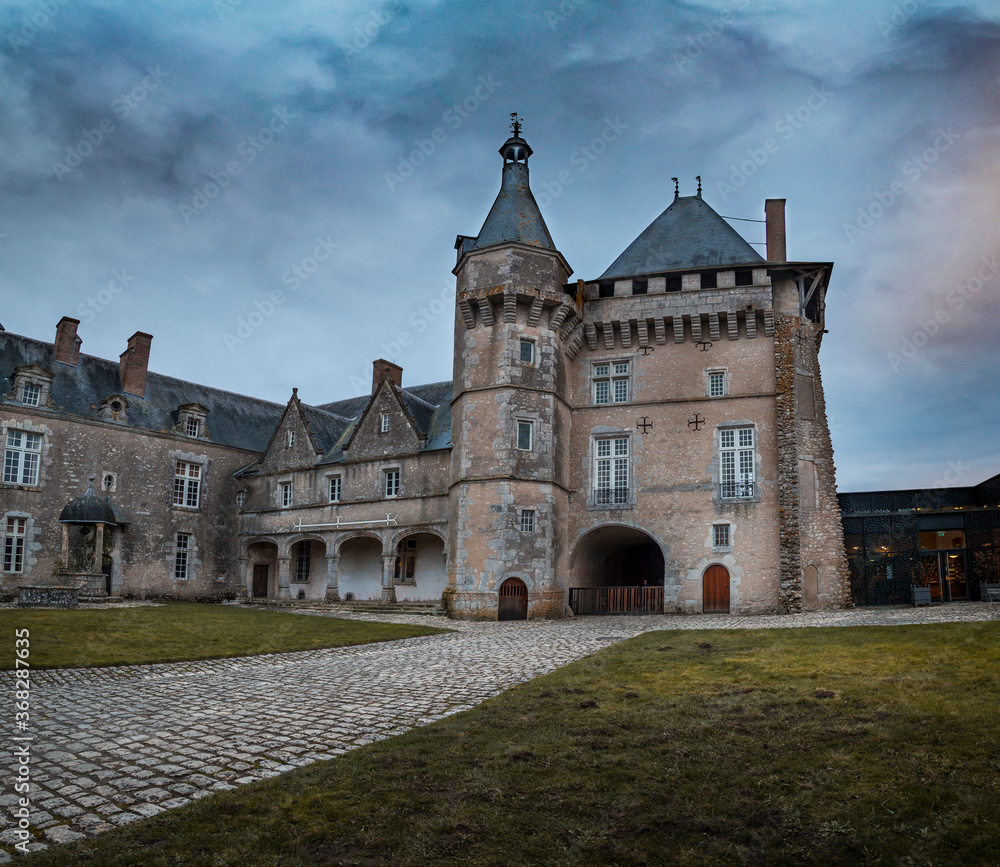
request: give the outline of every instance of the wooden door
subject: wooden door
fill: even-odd
[[[498,620],[502,621],[527,619],[527,587],[522,581],[516,578],[511,578],[504,581],[499,590],[499,597]]]
[[[253,575],[253,598],[266,598],[268,589],[269,567],[267,564],[254,564]]]
[[[723,565],[711,565],[705,572],[703,576],[703,613],[729,613],[730,607],[730,579],[728,571]]]

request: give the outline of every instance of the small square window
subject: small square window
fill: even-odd
[[[528,509],[520,511],[520,531],[534,533],[535,531],[535,510],[526,510]]]
[[[730,537],[730,524],[717,524],[713,526],[713,547],[718,548],[726,548],[731,546]]]
[[[534,341],[522,339],[520,342],[520,362],[528,364],[534,364],[534,354],[535,346]]]
[[[725,372],[709,372],[709,396],[716,397],[725,395]]]
[[[280,484],[281,498],[281,506],[284,508],[291,507],[293,500],[293,490],[292,483],[288,482],[285,482]]]
[[[28,406],[38,406],[40,401],[41,389],[39,385],[30,383],[23,386],[21,404]]]
[[[735,273],[735,286],[753,286],[753,275],[752,270],[737,270]]]
[[[717,272],[702,272],[700,276],[700,285],[702,289],[711,288],[717,288]]]
[[[293,430],[288,430],[286,433],[286,448],[291,448],[295,446],[296,432]]]
[[[390,413],[387,411],[382,411],[380,417],[380,432],[384,433],[390,431]]]
[[[397,469],[393,470],[387,470],[385,473],[385,486],[384,484],[385,497],[389,498],[398,496],[400,491],[400,471]]]
[[[340,476],[334,476],[329,478],[329,502],[340,502],[342,493],[342,480]]]
[[[198,437],[199,435],[200,424],[198,419],[188,418],[186,421],[186,435],[192,437]]]
[[[517,449],[529,451],[533,449],[533,422],[529,421],[517,421]]]

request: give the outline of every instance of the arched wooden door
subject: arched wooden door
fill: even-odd
[[[730,613],[730,578],[728,570],[722,565],[711,565],[705,572],[703,576],[703,613]]]
[[[527,604],[528,598],[526,585],[518,578],[509,578],[499,587],[498,621],[527,620]]]

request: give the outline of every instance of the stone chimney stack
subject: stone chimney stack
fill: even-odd
[[[765,204],[766,230],[766,246],[767,260],[771,262],[787,262],[786,245],[785,214],[785,199],[766,199]]]
[[[402,372],[403,368],[391,362],[384,359],[374,360],[373,367],[372,395],[373,395],[383,380],[388,379],[397,387],[401,387],[402,381]]]
[[[79,320],[64,316],[57,325],[56,339],[54,344],[55,356],[55,361],[73,366],[77,365],[82,340],[77,334],[77,328],[80,323]]]
[[[127,349],[120,357],[120,375],[123,392],[140,397],[144,396],[152,335],[137,331],[128,341]]]

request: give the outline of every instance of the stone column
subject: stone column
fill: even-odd
[[[382,585],[382,596],[381,601],[385,604],[391,604],[396,602],[394,583],[394,576],[395,554],[389,554],[382,557],[383,568]]]
[[[277,599],[291,599],[289,581],[290,557],[282,557],[278,559],[278,580]]]
[[[70,525],[67,523],[62,523],[62,556],[63,568],[65,571],[69,571],[69,541]]]
[[[327,578],[326,601],[339,601],[338,574],[339,555],[326,556],[327,570]]]
[[[102,572],[103,560],[104,523],[98,522],[95,526],[94,561],[91,572],[95,573]]]
[[[238,558],[238,574],[244,575],[244,590],[247,597],[252,598],[252,568],[249,564],[248,558]]]

